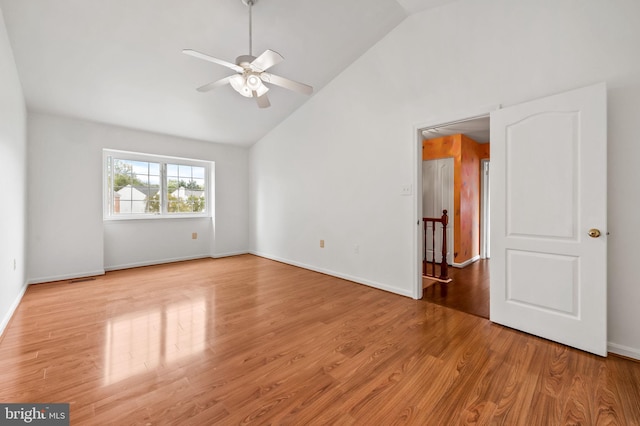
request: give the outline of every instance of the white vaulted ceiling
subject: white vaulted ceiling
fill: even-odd
[[[194,88],[232,74],[227,68],[183,55],[181,49],[191,48],[231,62],[238,56],[248,53],[248,7],[238,0],[0,0],[2,10],[29,109],[184,137],[247,146],[253,144],[310,98],[272,85],[269,92],[272,108],[258,110],[254,100],[242,97],[227,85],[210,93],[199,93]],[[318,91],[410,14],[454,0],[258,0],[253,8],[253,54],[257,56],[268,48],[279,52],[286,60],[269,70],[275,74],[312,85]]]

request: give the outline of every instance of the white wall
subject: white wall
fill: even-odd
[[[104,221],[105,270],[110,270],[149,265],[154,264],[213,256],[217,255],[212,251],[213,231],[213,222],[211,218],[182,218],[178,219],[128,220]],[[192,233],[197,233],[198,239],[192,239]],[[247,253],[246,248],[237,252]]]
[[[97,274],[107,270],[208,256],[216,257],[248,251],[248,149],[150,133],[39,113],[30,113],[28,118],[29,142],[29,253],[30,263],[28,275],[30,282],[41,282]],[[102,152],[104,148],[215,161],[215,219],[169,219],[103,222],[102,191]],[[192,232],[198,232],[198,240],[191,240]]]
[[[26,201],[27,197],[26,176],[27,166],[26,157],[26,108],[19,78],[5,26],[3,14],[0,9],[0,170],[5,179],[2,188],[2,199],[0,203],[0,333],[1,335],[26,288]]]
[[[547,0],[516,2],[509,0],[463,0],[411,16],[290,117],[253,147],[250,154],[251,246],[254,253],[342,276],[406,295],[414,294],[416,279],[416,252],[414,236],[417,219],[416,196],[400,196],[401,185],[416,182],[417,152],[415,127],[497,104],[509,105],[603,81],[608,84],[609,130],[609,319],[610,350],[640,358],[640,309],[640,292],[635,265],[640,237],[637,216],[640,209],[640,179],[637,113],[640,109],[640,57],[637,53],[640,36],[640,2],[633,0]],[[326,239],[326,248],[320,250],[318,240]]]

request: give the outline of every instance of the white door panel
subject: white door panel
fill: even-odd
[[[506,205],[508,207],[506,221],[508,235],[527,235],[533,237],[576,238],[577,189],[576,185],[578,181],[576,162],[578,151],[578,133],[576,111],[567,113],[546,113],[537,115],[512,124],[506,130],[506,180],[507,184]],[[546,167],[556,164],[561,167]],[[534,221],[531,217],[539,219]]]
[[[508,268],[506,275],[506,297],[509,301],[539,310],[565,314],[576,317],[578,313],[577,308],[579,257],[517,250],[508,250],[506,255]],[[541,280],[539,271],[553,271],[554,275]],[[552,299],[548,296],[552,294]]]
[[[491,112],[491,240],[492,246],[491,271],[491,321],[604,356],[606,352],[606,90],[604,83]],[[602,231],[600,238],[591,238],[587,234],[592,227]]]

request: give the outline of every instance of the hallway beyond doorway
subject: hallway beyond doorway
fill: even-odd
[[[463,268],[449,268],[449,275],[452,279],[452,283],[444,284],[423,277],[423,300],[488,319],[489,317],[489,295],[490,291],[489,282],[489,259],[479,260]]]

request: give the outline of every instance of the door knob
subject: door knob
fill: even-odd
[[[597,238],[601,236],[601,234],[600,230],[593,228],[589,230],[588,235],[592,238]]]

